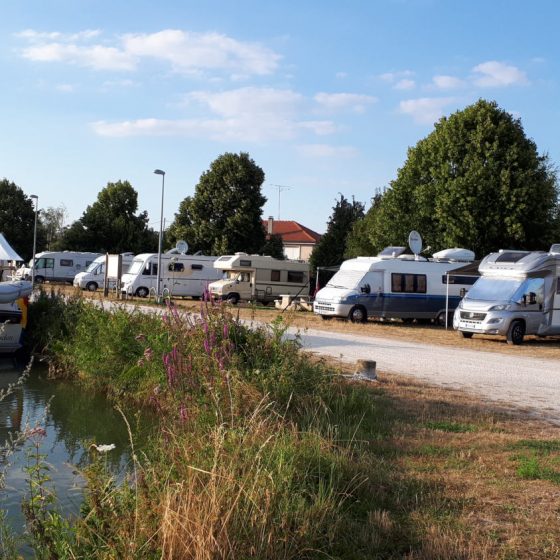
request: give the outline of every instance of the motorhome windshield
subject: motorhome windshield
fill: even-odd
[[[523,279],[486,277],[479,278],[466,295],[465,299],[471,300],[492,301],[508,301],[512,300],[524,282]]]
[[[91,273],[95,273],[95,270],[96,272],[98,266],[100,266],[100,263],[95,261],[91,263],[90,264],[86,270],[86,272]]]
[[[223,274],[223,279],[236,280],[240,273],[238,272],[240,271],[230,270],[225,270]]]
[[[366,274],[362,271],[348,270],[340,270],[335,274],[327,284],[326,287],[329,287],[343,289],[355,289],[364,276]]]
[[[144,260],[138,260],[134,259],[128,271],[129,274],[137,274],[141,272],[144,267]]]

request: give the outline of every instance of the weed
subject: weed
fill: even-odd
[[[475,425],[463,423],[448,421],[431,421],[423,423],[425,427],[431,430],[438,430],[446,432],[461,433],[474,432],[478,430],[478,429]]]

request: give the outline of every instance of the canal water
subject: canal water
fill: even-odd
[[[0,447],[28,426],[40,426],[46,429],[46,436],[41,439],[40,452],[46,455],[46,460],[50,467],[49,475],[58,500],[59,509],[68,517],[78,513],[82,501],[83,479],[79,472],[90,463],[92,458],[91,443],[116,445],[105,457],[108,467],[120,479],[131,466],[131,449],[127,427],[121,415],[103,395],[88,391],[74,383],[48,380],[45,366],[37,365],[22,386],[0,402]],[[29,463],[28,454],[31,446],[29,442],[16,448],[15,453],[8,457],[0,456],[0,467],[4,474],[4,486],[0,488],[0,508],[7,513],[8,523],[16,534],[24,534],[24,520],[20,505],[27,495],[28,489],[24,468]],[[139,417],[137,412],[123,410],[132,429],[135,451],[141,448],[153,424],[147,416]],[[18,380],[22,370],[3,357],[0,361],[0,389],[4,388]]]

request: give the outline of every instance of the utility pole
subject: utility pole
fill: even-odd
[[[280,220],[280,204],[281,192],[285,190],[289,190],[293,188],[290,186],[280,185],[276,184],[272,184],[271,186],[278,189],[278,211],[277,220]]]

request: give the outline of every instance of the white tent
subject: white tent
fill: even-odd
[[[1,232],[0,235],[0,261],[24,261],[13,249],[5,238]]]

